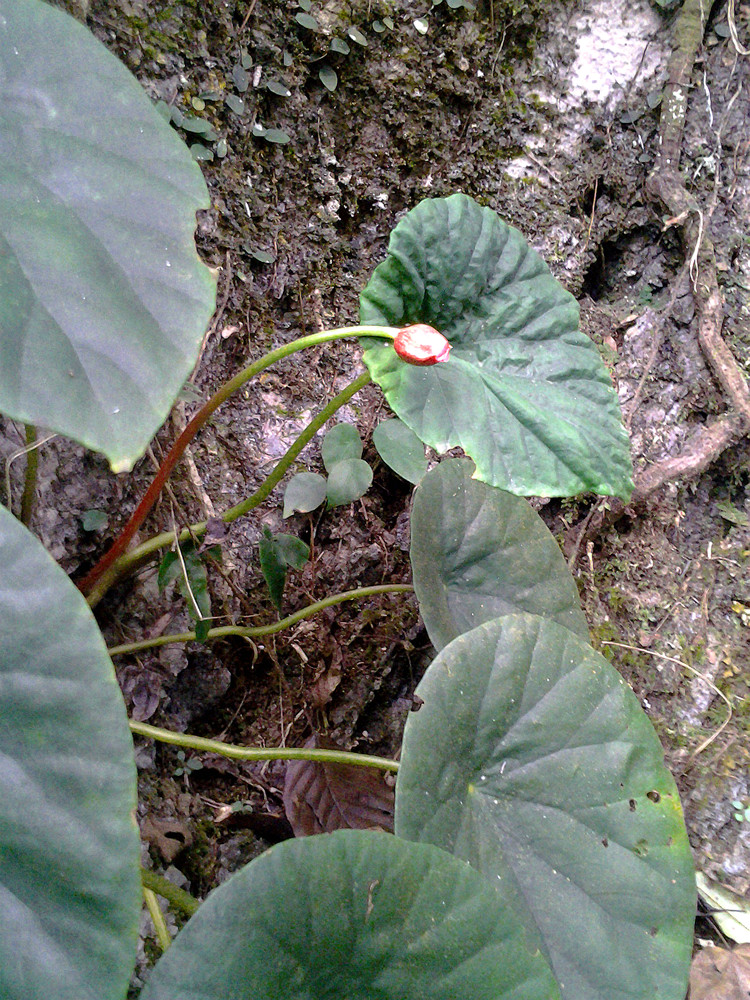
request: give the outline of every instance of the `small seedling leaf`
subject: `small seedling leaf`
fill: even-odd
[[[288,144],[291,140],[290,135],[281,129],[273,128],[267,130],[263,133],[263,137],[267,141],[271,143],[283,145]]]
[[[245,113],[246,109],[245,101],[237,95],[231,94],[227,94],[225,100],[225,102],[228,108],[236,114],[240,115]]]
[[[648,92],[646,100],[649,109],[653,110],[661,104],[662,98],[662,91],[658,90]]]
[[[319,69],[319,78],[321,82],[330,92],[334,92],[336,90],[338,82],[338,77],[336,71],[331,67],[325,64]]]
[[[211,162],[214,158],[214,154],[212,150],[198,143],[190,145],[190,151],[194,159],[199,162]]]
[[[305,12],[300,12],[295,15],[295,21],[301,26],[309,30],[317,31],[319,27],[317,20],[311,15]]]
[[[265,264],[270,264],[274,263],[276,259],[276,255],[268,251],[257,249],[250,250],[250,255],[256,260]]]
[[[336,464],[330,469],[327,486],[328,509],[350,503],[360,498],[369,488],[372,482],[373,474],[371,467],[364,461],[360,459],[347,459]]]
[[[349,45],[345,40],[338,38],[334,38],[331,42],[330,47],[330,51],[347,56],[351,50]]]
[[[419,18],[414,20],[414,26],[418,33],[424,35],[428,32],[429,26],[427,19]]]
[[[288,68],[293,64],[293,57],[288,51],[284,50],[282,57],[282,61],[284,66]]]
[[[379,422],[372,435],[373,443],[379,455],[386,465],[407,481],[415,485],[420,481],[427,471],[427,462],[424,451],[424,446],[415,433],[396,417]]]
[[[235,64],[232,68],[232,80],[237,90],[241,93],[246,92],[249,86],[250,78],[246,69],[240,64]]]
[[[368,40],[362,31],[355,26],[350,26],[347,32],[348,37],[361,46],[366,47],[368,44]]]
[[[259,543],[259,554],[261,569],[273,603],[277,610],[281,611],[286,575],[286,563],[276,543],[276,539],[268,528],[264,527]]]
[[[222,138],[217,144],[215,148],[216,156],[222,159],[227,155],[228,149],[227,139]]]
[[[266,82],[266,88],[272,93],[278,96],[286,98],[291,97],[291,90],[282,82],[275,80],[270,80]]]
[[[394,22],[392,18],[388,16],[383,17],[383,25],[390,30],[394,30]]]
[[[321,449],[324,466],[329,474],[335,464],[347,459],[357,459],[361,458],[363,447],[361,439],[354,425],[347,423],[339,423],[331,428],[325,435]]]
[[[282,533],[275,535],[275,543],[280,554],[286,565],[296,570],[301,570],[309,559],[310,555],[310,548],[305,542],[295,536]]]
[[[208,121],[197,116],[187,115],[183,115],[181,121],[180,126],[183,130],[192,134],[208,137],[213,133],[212,127]]]
[[[310,0],[298,0],[298,5],[303,11],[310,12],[312,4]]]
[[[379,20],[375,20],[372,25],[373,30],[377,33],[383,33],[386,29],[386,28],[383,22]]]
[[[84,531],[93,532],[99,531],[106,527],[108,523],[108,516],[104,511],[97,509],[91,509],[84,512],[81,519],[81,524]]]
[[[313,473],[299,473],[292,477],[285,490],[284,499],[283,518],[290,517],[294,512],[306,513],[315,509],[321,505],[326,498],[326,479],[321,475]]]

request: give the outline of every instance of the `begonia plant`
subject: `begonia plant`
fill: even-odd
[[[128,720],[110,657],[198,635],[162,636],[107,650],[89,605],[142,562],[187,539],[170,530],[134,548],[127,536],[77,588],[11,511],[0,506],[0,992],[8,1000],[124,1000],[133,968],[142,897],[155,914],[154,889],[192,916],[152,969],[140,1000],[212,1000],[222,998],[381,1000],[614,1000],[683,1000],[696,904],[693,870],[680,803],[654,730],[625,681],[591,646],[574,585],[555,540],[523,496],[569,496],[585,490],[627,497],[631,488],[628,445],[612,383],[595,347],[578,329],[578,307],[519,233],[466,195],[423,201],[403,217],[362,295],[360,323],[281,344],[243,370],[193,416],[136,512],[140,524],[186,444],[229,395],[270,365],[305,347],[359,335],[368,371],[321,410],[253,497],[222,515],[227,522],[268,501],[308,441],[372,378],[403,425],[440,454],[460,446],[467,457],[444,459],[420,478],[413,499],[411,554],[414,590],[436,655],[417,690],[423,706],[408,718],[399,762],[325,749],[236,747]],[[214,282],[192,245],[194,211],[209,202],[198,168],[129,74],[80,24],[38,0],[0,0],[0,406],[10,418],[51,428],[106,454],[115,472],[133,465],[166,415],[196,355],[214,300]],[[237,758],[334,760],[397,772],[395,834],[354,829],[290,840],[261,855],[200,902],[139,868],[134,735]],[[337,595],[266,627],[217,626],[199,637],[268,634],[366,590]],[[207,528],[193,525],[191,542]]]

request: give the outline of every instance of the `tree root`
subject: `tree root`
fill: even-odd
[[[713,244],[706,234],[706,219],[695,198],[689,193],[679,172],[680,153],[687,109],[687,98],[693,68],[713,0],[685,0],[674,26],[676,43],[668,67],[668,80],[664,88],[656,163],[646,182],[647,194],[670,214],[664,226],[679,225],[691,278],[696,311],[698,339],[707,363],[727,397],[731,408],[728,412],[696,431],[677,456],[666,459],[638,473],[635,478],[635,490],[628,505],[615,501],[600,504],[581,524],[570,529],[565,540],[565,549],[577,554],[583,541],[594,537],[606,526],[615,522],[629,507],[642,501],[669,482],[699,475],[727,448],[750,431],[750,392],[743,373],[722,337],[723,301],[719,288]]]

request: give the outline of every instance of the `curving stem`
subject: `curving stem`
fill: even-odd
[[[255,376],[277,361],[304,349],[334,340],[357,336],[368,336],[394,340],[400,331],[396,328],[373,326],[355,326],[324,331],[301,338],[269,352],[225,383],[195,414],[169,450],[148,490],[118,537],[110,548],[81,580],[76,584],[83,593],[88,593],[99,579],[124,552],[157,500],[171,472],[187,446],[219,406]]]

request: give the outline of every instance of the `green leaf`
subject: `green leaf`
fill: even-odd
[[[273,80],[266,81],[266,88],[275,95],[287,98],[291,97],[291,91],[286,85],[279,81]]]
[[[0,408],[14,419],[51,428],[105,454],[116,472],[131,468],[166,417],[193,364],[215,302],[216,281],[197,256],[193,238],[196,210],[210,207],[207,190],[198,166],[132,75],[83,26],[67,14],[37,0],[0,0],[0,345]]]
[[[259,542],[259,554],[261,569],[274,605],[280,612],[282,604],[286,575],[286,562],[281,553],[273,535],[268,527],[264,527]]]
[[[235,87],[239,93],[245,93],[249,86],[250,78],[248,72],[240,63],[233,66],[231,71],[232,79]]]
[[[441,453],[460,445],[475,462],[479,479],[519,495],[574,495],[586,490],[628,497],[632,488],[628,442],[613,386],[594,344],[578,330],[578,306],[515,229],[465,195],[455,194],[448,198],[423,201],[403,218],[391,235],[388,258],[376,270],[361,297],[361,322],[397,327],[423,321],[437,327],[454,345],[449,361],[420,369],[401,361],[388,343],[364,339],[364,360],[374,380],[381,385],[392,409],[421,439]]]
[[[81,525],[84,531],[91,532],[99,531],[106,527],[108,523],[108,516],[105,511],[98,509],[89,509],[84,512],[81,518]]]
[[[338,38],[333,38],[330,44],[330,49],[331,51],[339,54],[346,55],[351,51],[349,45],[345,40]]]
[[[287,486],[284,495],[283,517],[286,518],[296,512],[307,513],[317,508],[326,498],[327,485],[325,477],[312,473],[298,473],[292,477]]]
[[[265,525],[259,543],[259,549],[261,569],[274,605],[280,611],[288,566],[300,570],[309,558],[310,552],[309,546],[297,537],[287,534],[274,534]]]
[[[368,40],[362,31],[355,26],[350,26],[347,31],[348,37],[361,46],[366,47],[368,44]]]
[[[327,485],[327,505],[329,509],[350,503],[360,498],[369,488],[372,482],[373,474],[371,467],[364,461],[359,459],[345,459],[332,466],[329,473]]]
[[[162,559],[157,576],[158,587],[161,591],[171,582],[177,581],[179,591],[186,602],[191,618],[202,626],[200,632],[205,633],[205,621],[211,617],[211,608],[206,567],[201,555],[191,541],[180,545],[182,562],[175,551],[168,551]]]
[[[363,447],[360,437],[354,425],[346,423],[338,423],[325,433],[321,448],[325,469],[330,473],[334,464],[347,459],[358,459],[362,456]]]
[[[282,558],[287,565],[296,570],[301,570],[310,557],[310,548],[305,542],[295,536],[282,533],[274,535],[276,545]]]
[[[411,558],[414,586],[423,619],[433,645],[439,650],[459,635],[499,616],[522,611],[550,618],[588,641],[589,630],[580,606],[577,588],[554,537],[526,500],[473,479],[474,464],[467,459],[448,459],[425,476],[414,495],[411,523]]]
[[[349,830],[285,841],[249,864],[212,893],[156,965],[140,1000],[214,1000],[218,997],[272,1000],[450,1000],[557,1000],[559,996],[543,959],[527,947],[522,930],[503,906],[501,896],[467,865],[428,845],[407,843],[386,833]]]
[[[326,89],[333,93],[336,90],[338,82],[338,77],[336,71],[326,63],[319,70],[319,79]]]
[[[498,618],[456,638],[434,660],[416,691],[425,704],[407,720],[397,785],[396,834],[436,844],[467,860],[507,892],[517,916],[547,955],[564,997],[570,1000],[681,1000],[685,996],[695,910],[695,886],[691,856],[676,787],[663,762],[661,746],[636,697],[611,665],[570,631],[554,622],[524,614]]]
[[[317,20],[311,15],[307,13],[300,12],[295,15],[295,21],[300,25],[305,28],[313,31],[317,31],[319,27]]]
[[[427,470],[427,461],[425,457],[423,444],[410,428],[396,418],[390,418],[379,423],[373,431],[372,440],[377,452],[388,467],[409,482],[415,485],[421,480]]]
[[[228,108],[236,114],[240,115],[245,113],[246,109],[245,101],[236,95],[232,94],[227,94],[225,98],[225,103]]]
[[[44,998],[87,1000],[123,1000],[134,963],[141,898],[138,831],[132,816],[136,804],[135,767],[125,708],[101,634],[82,596],[31,534],[0,505],[0,855],[0,996],[13,1000]]]
[[[265,130],[262,134],[266,141],[271,143],[283,145],[288,144],[291,140],[291,136],[283,130],[275,128]]]

